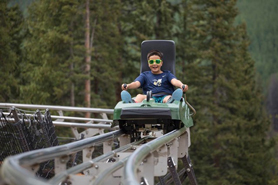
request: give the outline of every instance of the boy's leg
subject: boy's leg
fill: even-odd
[[[171,97],[171,95],[168,95],[164,97],[163,102],[163,103],[167,103],[168,101]]]
[[[131,97],[130,93],[126,92],[128,91],[123,90],[121,93],[121,98],[124,103],[133,103],[133,101]]]
[[[138,94],[135,99],[135,102],[138,103],[142,102],[145,98],[146,100],[146,95],[142,94]]]

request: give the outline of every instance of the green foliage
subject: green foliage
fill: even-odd
[[[277,94],[278,88],[278,75],[272,75],[271,77],[270,84],[268,88],[267,101],[267,108],[268,112],[270,115],[272,120],[274,131],[278,131],[278,92]]]
[[[93,103],[94,107],[112,107],[116,104],[117,94],[118,91],[118,97],[119,97],[120,85],[121,77],[122,79],[121,73],[124,69],[123,65],[124,61],[123,57],[121,55],[123,48],[122,42],[123,38],[120,32],[119,22],[121,11],[120,1],[108,0],[100,0],[98,1],[94,1],[92,9],[92,22],[94,23],[92,29],[95,29],[93,49],[92,56],[92,74],[93,98]]]
[[[244,22],[248,24],[247,31],[251,41],[250,48],[249,48],[251,55],[256,62],[255,65],[256,69],[262,80],[263,87],[267,87],[267,83],[269,80],[272,74],[278,73],[278,65],[277,63],[278,59],[276,54],[277,50],[278,37],[276,33],[278,26],[277,24],[275,24],[277,16],[278,5],[276,0],[270,0],[266,3],[261,0],[256,0],[251,2],[246,0],[241,0],[236,3],[240,13],[237,19],[237,23],[241,23]],[[266,88],[264,88],[264,93],[266,93]]]
[[[13,6],[18,5],[25,16],[27,13],[27,9],[30,4],[35,1],[37,0],[10,0],[9,3],[10,6]]]
[[[184,60],[189,64],[182,68],[186,71],[188,84],[191,84],[189,93],[190,95],[189,100],[195,107],[198,113],[195,119],[196,126],[192,129],[192,138],[191,155],[195,165],[195,172],[201,176],[198,180],[200,184],[268,184],[269,171],[265,171],[265,165],[270,166],[270,154],[269,150],[272,146],[265,139],[266,132],[269,127],[269,123],[261,106],[262,97],[256,87],[254,79],[254,63],[248,54],[247,49],[249,42],[246,36],[244,25],[236,27],[234,26],[234,20],[237,14],[235,7],[235,1],[206,1],[198,0],[190,2],[184,1],[185,12],[183,19],[187,20],[181,33],[186,32],[181,38],[191,47],[182,46],[184,50],[178,54],[184,56],[179,60]],[[249,163],[251,159],[255,163]],[[264,150],[264,154],[260,153]]]
[[[0,6],[0,25],[1,23],[0,32],[0,48],[1,70],[0,77],[1,81],[0,86],[0,102],[13,102],[17,97],[19,93],[18,86],[19,76],[20,70],[19,66],[21,61],[21,47],[23,32],[22,21],[22,15],[19,10],[18,6],[10,7],[8,9],[7,5],[8,1],[1,1]]]
[[[189,85],[188,100],[197,110],[197,114],[194,119],[195,125],[191,130],[192,142],[190,153],[199,184],[275,184],[275,178],[270,178],[270,172],[272,157],[270,152],[273,148],[273,141],[266,137],[269,121],[262,106],[262,98],[260,88],[255,82],[254,62],[248,53],[249,41],[244,23],[235,25],[234,21],[238,13],[235,0],[222,1],[216,0],[144,0],[140,1],[96,0],[90,3],[91,67],[91,107],[104,107],[113,108],[120,99],[120,85],[131,81],[140,73],[140,45],[143,40],[152,39],[166,39],[175,40],[177,49],[176,73],[179,80]],[[25,20],[27,34],[23,42],[19,38],[20,21],[11,29],[12,22],[11,18],[18,21],[19,13],[8,15],[13,9],[7,7],[7,2],[0,4],[1,14],[9,16],[1,16],[1,24],[7,25],[0,28],[1,42],[0,57],[8,61],[2,64],[2,79],[12,76],[1,85],[1,101],[12,101],[14,96],[18,102],[40,104],[67,105],[84,106],[85,80],[87,76],[84,71],[85,67],[85,4],[85,0],[40,0],[33,3],[29,8],[28,15]],[[20,88],[20,94],[16,94],[10,88]],[[135,89],[132,94],[142,92]],[[22,44],[23,53],[19,50]],[[18,66],[19,70],[13,73]]]
[[[75,58],[70,56],[69,52],[72,40],[69,28],[71,20],[67,15],[70,14],[63,9],[62,10],[63,5],[60,1],[52,2],[46,0],[34,3],[30,8],[30,13],[27,19],[28,31],[28,35],[24,43],[24,47],[26,54],[26,59],[22,68],[24,83],[21,87],[21,99],[28,103],[49,104],[61,103],[68,104],[66,100],[69,95],[69,88],[71,80],[69,68],[71,60],[75,60]],[[54,10],[49,12],[48,9]],[[71,2],[63,2],[66,4]]]

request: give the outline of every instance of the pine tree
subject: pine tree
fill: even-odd
[[[23,13],[23,15],[26,15],[27,11],[27,7],[33,2],[36,0],[23,0],[25,1],[19,0],[10,0],[9,4],[7,5],[12,6],[18,5],[20,8],[20,9]]]
[[[192,140],[191,153],[195,166],[195,173],[201,175],[197,178],[200,184],[266,184],[269,177],[269,172],[264,169],[269,165],[270,159],[269,150],[272,145],[268,145],[266,138],[266,131],[268,128],[268,122],[262,110],[260,93],[256,88],[254,78],[254,61],[251,60],[247,50],[248,42],[244,27],[234,27],[234,20],[237,13],[235,6],[236,1],[209,1],[197,0],[191,2],[187,7],[189,11],[186,15],[186,30],[189,35],[187,43],[191,46],[185,49],[184,59],[189,64],[185,67],[195,71],[189,71],[187,77],[191,91],[189,91],[191,101],[198,113],[195,119],[195,126],[192,130]]]
[[[123,38],[120,32],[121,6],[120,1],[110,0],[100,0],[98,1],[94,1],[92,9],[92,21],[95,25],[95,37],[93,50],[92,55],[92,79],[93,101],[94,107],[106,107],[113,108],[119,99],[120,95],[119,93],[121,81],[121,76],[120,74],[123,69],[122,64],[123,66],[124,60],[122,55],[122,51],[124,46]]]
[[[74,10],[78,9],[78,4],[73,1],[69,1],[62,3],[59,1],[53,1],[43,0],[39,2],[34,2],[30,8],[28,19],[28,36],[24,45],[27,58],[23,70],[24,84],[22,84],[21,91],[21,97],[24,103],[49,104],[60,104],[69,105],[70,85],[73,80],[71,75],[72,71],[69,70],[71,61],[74,60],[79,60],[74,58],[74,54],[69,52],[72,50],[71,30],[72,21],[77,19],[68,16],[73,13],[76,17],[79,14]]]
[[[0,49],[1,67],[0,100],[2,102],[11,102],[16,101],[19,94],[18,84],[20,76],[19,75],[21,57],[21,48],[23,33],[23,22],[22,15],[20,11],[18,6],[8,7],[8,1],[0,1],[0,25],[1,23],[0,31]]]
[[[22,98],[27,102],[33,102],[45,104],[53,104],[79,106],[85,106],[84,96],[85,92],[84,80],[89,78],[85,71],[85,58],[86,54],[84,37],[85,33],[85,22],[84,18],[85,12],[85,1],[75,1],[71,0],[63,1],[44,0],[34,3],[30,9],[28,20],[29,32],[29,36],[25,45],[28,58],[25,69],[25,77],[26,81],[22,89]],[[103,1],[97,0],[90,4],[90,26],[89,30],[90,34],[90,43],[91,51],[87,54],[91,55],[91,69],[90,73],[91,89],[91,107],[107,107],[112,108],[116,103],[115,95],[116,87],[115,83],[119,81],[117,77],[118,69],[122,65],[118,65],[121,48],[121,38],[118,27],[120,12],[120,2],[109,0]],[[32,68],[32,72],[27,71]]]
[[[252,58],[256,61],[255,64],[258,75],[260,76],[263,87],[265,87],[263,92],[266,94],[267,86],[270,79],[271,75],[278,72],[277,54],[276,56],[278,37],[276,31],[278,25],[273,23],[276,21],[278,5],[276,0],[270,0],[266,3],[261,0],[255,0],[251,3],[245,0],[237,1],[237,6],[240,12],[237,18],[237,22],[245,22],[248,24],[247,31],[252,41],[249,48]]]

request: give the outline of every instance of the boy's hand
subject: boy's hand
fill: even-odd
[[[189,85],[183,84],[182,83],[181,88],[183,91],[184,92],[186,92],[188,90],[188,86]]]
[[[127,90],[127,84],[122,84],[122,90]]]

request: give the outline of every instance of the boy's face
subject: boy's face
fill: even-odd
[[[149,64],[148,62],[148,64],[150,68],[152,73],[155,74],[160,74],[162,72],[161,69],[163,63],[161,60],[160,64],[157,64],[155,61],[153,64]],[[160,59],[160,57],[156,55],[151,55],[153,56],[150,56],[148,60],[153,60]]]

